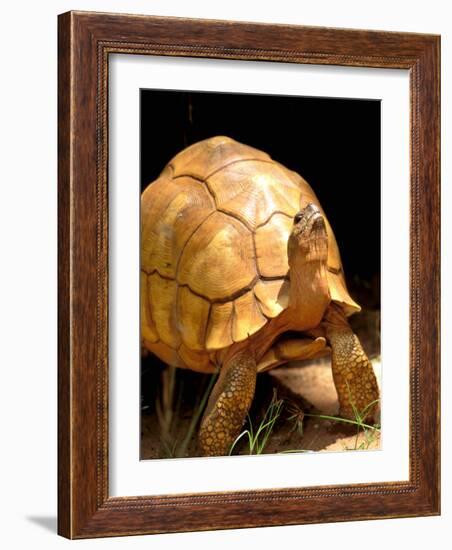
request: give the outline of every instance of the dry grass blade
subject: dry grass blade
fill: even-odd
[[[156,402],[156,412],[160,428],[161,440],[162,446],[165,450],[166,454],[170,457],[174,456],[174,452],[175,442],[174,442],[171,434],[174,415],[174,400],[176,381],[176,368],[168,365],[162,373],[161,380],[161,392]]]

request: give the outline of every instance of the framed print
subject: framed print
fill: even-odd
[[[59,534],[77,538],[428,515],[439,514],[439,36],[81,12],[68,12],[59,19]]]

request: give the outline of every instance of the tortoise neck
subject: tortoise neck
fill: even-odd
[[[303,325],[297,328],[301,330],[315,327],[321,320],[328,304],[330,300],[326,270],[326,262],[323,260],[314,260],[307,262],[298,262],[295,260],[290,263],[290,295],[289,306],[294,313],[295,318]]]
[[[316,289],[318,282],[326,277],[326,262],[322,260],[302,261],[297,261],[297,259],[293,259],[289,264],[290,269],[289,273],[290,279],[290,302],[301,300],[303,301],[310,292],[317,293]]]
[[[323,220],[324,219],[320,219],[320,226],[317,222],[315,229],[311,230],[308,238],[297,236],[295,228],[289,237],[288,244],[288,260],[290,271],[290,305],[296,307],[312,302],[314,305],[319,296],[326,293],[329,296],[326,271],[328,252],[328,239]],[[305,311],[304,307],[301,311]]]

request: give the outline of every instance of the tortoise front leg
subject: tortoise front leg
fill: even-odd
[[[333,377],[339,400],[340,409],[339,413],[343,418],[355,419],[355,410],[369,422],[376,419],[379,408],[379,391],[372,365],[361,345],[359,340],[350,327],[341,307],[335,304],[331,304],[328,309],[325,318],[326,335],[332,349],[332,367]]]
[[[199,435],[199,440],[203,456],[216,456],[227,455],[231,446],[238,435],[246,417],[254,395],[256,380],[256,362],[252,354],[246,351],[241,351],[222,366],[219,377],[212,391],[201,424]]]

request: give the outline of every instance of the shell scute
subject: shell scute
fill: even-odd
[[[292,217],[297,212],[301,197],[300,187],[294,182],[274,163],[250,160],[245,160],[227,166],[207,179],[207,184],[214,195],[217,208],[229,213],[242,221],[253,230],[267,221],[275,211],[283,212]]]
[[[217,369],[210,359],[209,354],[202,351],[198,351],[191,349],[183,344],[182,344],[178,350],[178,354],[181,360],[183,366],[185,366],[192,370],[200,372],[208,373],[212,373],[217,371]]]
[[[151,306],[151,313],[159,339],[172,348],[176,350],[180,342],[180,338],[179,333],[176,329],[177,325],[175,305],[175,297],[177,289],[177,284],[175,280],[166,279],[161,277],[158,273],[154,273],[148,277],[148,286],[149,298]]]
[[[253,291],[249,291],[235,300],[234,303],[234,312],[232,324],[232,337],[235,342],[239,342],[244,340],[251,335],[255,333],[267,323],[267,320],[260,310],[255,297]]]
[[[259,272],[262,277],[279,277],[284,278],[287,274],[289,270],[287,250],[287,244],[289,236],[293,226],[293,219],[284,214],[276,213],[269,219],[267,223],[256,230],[255,237],[256,255],[258,268]]]
[[[194,350],[201,350],[205,349],[205,336],[210,307],[210,302],[203,298],[192,293],[188,287],[183,286],[179,286],[177,293],[177,322],[179,331],[183,342],[187,348]]]
[[[202,221],[208,217],[215,209],[213,202],[205,186],[190,178],[184,178],[178,185],[172,179],[160,178],[144,191],[142,202],[142,226],[141,265],[143,270],[150,274],[155,271],[164,277],[175,278],[179,256],[189,237]]]
[[[225,348],[233,343],[232,332],[233,310],[233,302],[230,301],[225,303],[216,303],[212,305],[210,313],[209,322],[207,329],[206,340],[206,348],[209,350],[213,350]]]
[[[282,311],[288,307],[289,303],[289,282],[287,279],[265,280],[260,279],[254,287],[254,292],[260,307],[264,315],[269,318],[273,318],[279,315]]]
[[[169,162],[173,170],[173,175],[176,179],[181,176],[188,175],[201,180],[205,180],[213,173],[231,163],[245,159],[254,159],[271,160],[269,156],[265,153],[247,145],[241,144],[230,138],[225,136],[217,136],[194,144],[183,150]]]
[[[246,227],[235,219],[220,212],[216,212],[205,220],[193,235],[186,245],[181,256],[177,273],[178,284],[188,285],[193,292],[207,298],[211,301],[226,300],[251,285],[257,276],[252,235]]]

